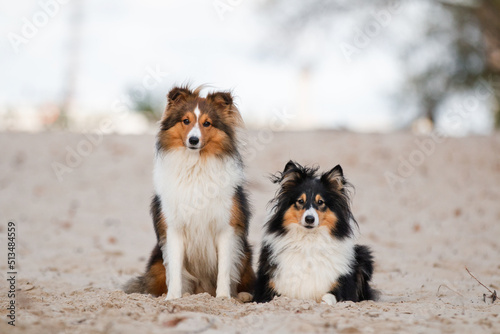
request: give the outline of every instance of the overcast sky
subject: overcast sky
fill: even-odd
[[[264,125],[275,109],[285,109],[296,115],[294,127],[345,127],[356,130],[371,131],[386,131],[397,125],[397,112],[391,99],[403,80],[401,64],[397,62],[386,43],[378,43],[379,36],[375,36],[369,46],[354,55],[349,61],[342,52],[342,43],[351,43],[341,29],[328,40],[321,31],[307,31],[294,57],[269,57],[260,49],[269,33],[270,25],[257,11],[258,1],[218,1],[186,0],[180,1],[82,0],[81,48],[77,64],[76,107],[80,112],[103,112],[111,110],[116,100],[124,98],[131,87],[143,92],[142,82],[149,79],[152,71],[158,73],[158,85],[150,89],[154,95],[164,96],[174,83],[210,84],[219,89],[232,89],[246,123]],[[47,7],[53,16],[45,23],[41,3],[53,3],[57,0],[11,2],[2,0],[0,4],[0,32],[2,36],[0,47],[0,106],[31,106],[60,101],[63,95],[68,66],[72,10],[77,0],[64,0],[68,3]],[[487,131],[488,116],[484,113],[470,127],[479,132]],[[217,3],[238,4],[221,14],[215,7]],[[37,31],[26,39],[26,27],[29,23],[38,26]],[[399,26],[405,19],[404,9],[390,24]],[[13,34],[25,38],[16,48],[12,46]],[[401,33],[409,38],[419,30],[402,29]],[[307,77],[300,68],[307,65],[311,70]],[[409,112],[415,108],[407,106]]]

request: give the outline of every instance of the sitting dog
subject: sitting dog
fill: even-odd
[[[247,239],[250,214],[246,191],[242,160],[239,151],[238,133],[242,126],[242,119],[229,92],[214,92],[200,98],[200,88],[192,90],[187,87],[175,87],[168,94],[168,104],[162,119],[157,139],[154,169],[154,183],[155,193],[151,206],[151,213],[158,242],[152,252],[145,273],[127,283],[124,289],[127,293],[147,293],[157,296],[167,293],[166,300],[179,298],[186,293],[199,293],[206,292],[217,297],[229,297],[241,292],[252,292],[255,276],[252,266],[252,252]]]

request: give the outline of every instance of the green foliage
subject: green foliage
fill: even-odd
[[[161,117],[162,113],[162,106],[163,100],[149,91],[143,92],[138,92],[132,89],[129,89],[128,95],[131,101],[132,109],[133,110],[143,115],[147,118],[149,122],[154,123],[158,121]]]

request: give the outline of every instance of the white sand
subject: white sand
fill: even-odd
[[[500,290],[500,136],[454,139],[448,139],[436,146],[401,187],[392,192],[384,176],[387,171],[397,173],[400,156],[417,158],[415,137],[409,134],[363,135],[339,132],[317,132],[313,133],[275,133],[270,143],[257,148],[257,155],[249,151],[247,165],[250,191],[255,213],[251,223],[251,241],[257,250],[268,199],[272,198],[275,188],[266,178],[267,174],[282,169],[289,158],[304,164],[318,163],[324,170],[340,162],[346,176],[356,187],[353,203],[353,211],[359,222],[361,232],[360,243],[367,244],[375,251],[376,263],[373,285],[383,292],[380,302],[340,303],[332,307],[311,302],[279,298],[268,304],[241,304],[234,300],[218,300],[207,295],[195,295],[173,302],[144,295],[125,295],[119,287],[131,277],[141,273],[155,241],[149,210],[152,187],[153,136],[106,136],[76,168],[59,183],[51,166],[53,161],[64,162],[67,146],[76,149],[86,137],[75,134],[0,134],[0,316],[0,332],[55,333],[62,332],[77,333],[254,332],[265,332],[414,333],[464,332],[473,333],[500,333],[500,302],[483,301],[485,290],[465,272],[465,265],[484,283],[492,289]],[[6,324],[7,305],[6,276],[7,269],[6,230],[8,219],[17,223],[17,316],[15,329]]]

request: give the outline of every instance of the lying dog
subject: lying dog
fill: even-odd
[[[274,206],[271,215],[266,224],[261,250],[254,300],[258,302],[268,302],[275,296],[284,296],[300,299],[311,299],[331,304],[341,301],[361,301],[375,298],[375,292],[369,285],[373,271],[373,259],[369,247],[356,245],[353,233],[353,227],[356,223],[350,209],[348,193],[346,189],[347,184],[342,169],[339,165],[327,172],[317,176],[317,169],[303,167],[295,162],[289,161],[282,172],[273,177],[272,181],[281,185],[273,202]]]

